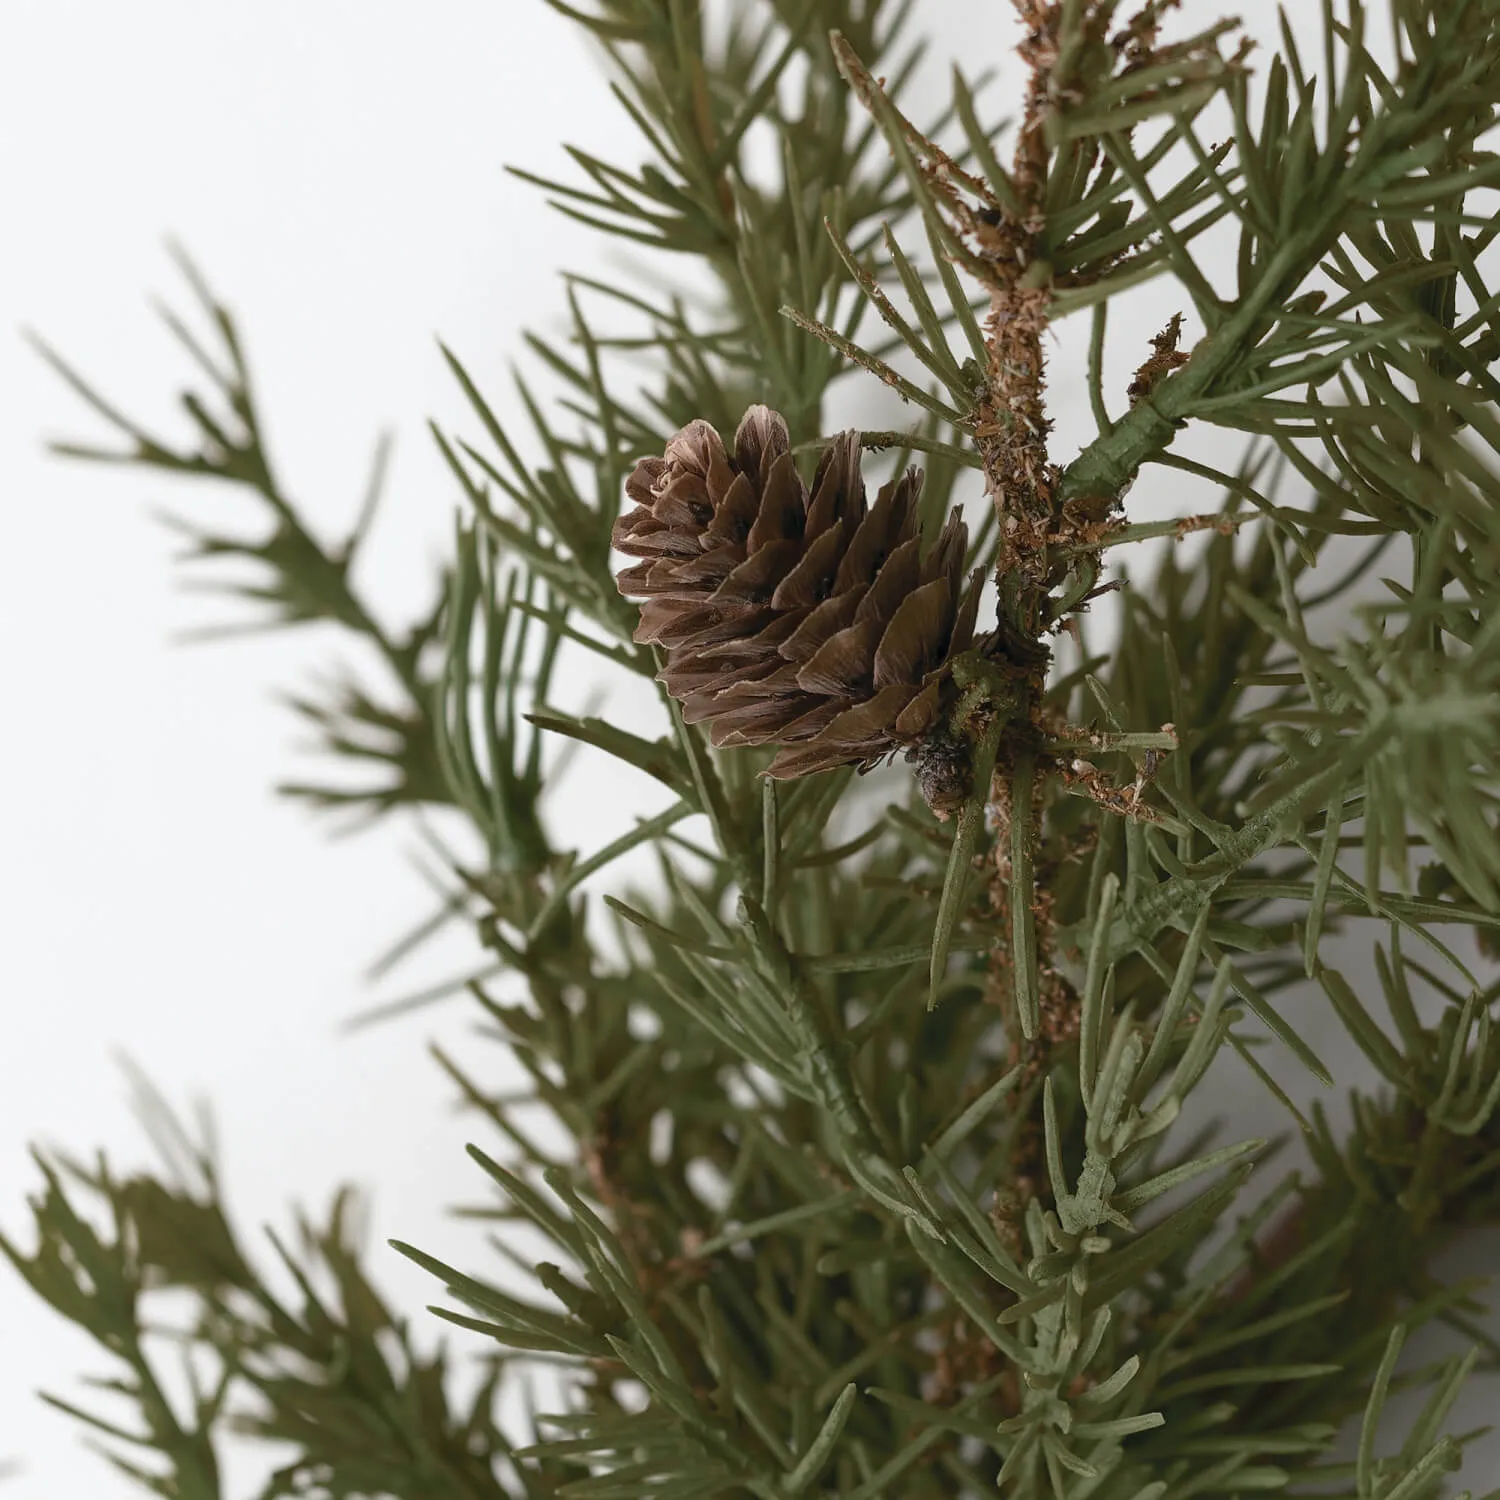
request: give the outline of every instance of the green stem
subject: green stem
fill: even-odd
[[[1262,335],[1267,317],[1287,300],[1345,230],[1348,200],[1358,195],[1360,185],[1349,182],[1345,193],[1330,194],[1312,224],[1276,250],[1257,280],[1223,323],[1196,346],[1187,364],[1173,374],[1085,448],[1064,471],[1057,493],[1059,503],[1083,497],[1120,494],[1144,462],[1171,445],[1181,424],[1192,415],[1195,403],[1212,392],[1216,384],[1231,374]]]

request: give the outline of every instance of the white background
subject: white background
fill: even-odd
[[[6,702],[0,750],[0,970],[5,1008],[0,1096],[0,1229],[30,1247],[23,1197],[39,1184],[25,1144],[36,1140],[87,1156],[104,1143],[121,1168],[150,1160],[115,1055],[124,1048],[178,1105],[211,1099],[236,1223],[286,1227],[294,1200],[321,1216],[333,1185],[351,1176],[375,1189],[370,1240],[377,1280],[415,1315],[437,1288],[382,1245],[394,1233],[460,1262],[478,1237],[442,1210],[481,1191],[461,1146],[472,1132],[424,1049],[434,1035],[493,1075],[494,1050],[472,1040],[462,1002],[345,1039],[336,1024],[376,998],[360,970],[428,909],[429,895],[405,859],[413,840],[391,831],[337,841],[269,787],[294,770],[294,722],[272,695],[308,683],[336,646],[314,632],[183,648],[174,633],[235,618],[236,603],[180,593],[171,536],[147,517],[153,507],[240,518],[226,497],[133,473],[84,470],[44,456],[42,437],[106,435],[18,338],[21,324],[36,328],[134,413],[179,432],[171,402],[188,368],[146,306],[148,294],[185,301],[162,236],[179,236],[240,316],[284,480],[329,536],[353,518],[376,431],[389,424],[399,435],[387,507],[360,581],[394,622],[422,603],[448,538],[456,498],[421,426],[426,415],[458,412],[432,336],[453,343],[488,390],[499,391],[522,326],[559,327],[558,266],[601,268],[592,241],[501,170],[505,162],[566,174],[562,139],[630,161],[635,150],[577,33],[537,0],[130,0],[3,0],[0,17],[0,461],[0,658]],[[4,1492],[15,1500],[134,1493],[80,1446],[75,1424],[31,1398],[38,1385],[86,1401],[75,1375],[110,1363],[27,1292],[0,1269],[0,1454],[26,1461]],[[929,4],[938,57],[976,58],[1006,33],[995,4]],[[598,784],[560,812],[562,840],[594,845],[611,789]],[[457,949],[429,955],[411,981],[463,964]],[[1496,1482],[1494,1446],[1470,1460],[1472,1483]],[[260,1461],[234,1460],[233,1493],[246,1494]],[[1310,1038],[1338,1058],[1335,1027],[1312,1021]],[[1235,1099],[1236,1125],[1255,1129],[1258,1101]],[[1253,0],[1250,21],[1269,38],[1274,14]]]

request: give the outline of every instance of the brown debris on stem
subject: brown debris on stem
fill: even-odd
[[[1174,370],[1187,363],[1189,356],[1178,349],[1182,323],[1182,313],[1175,313],[1162,331],[1151,339],[1153,353],[1138,368],[1126,394],[1132,407],[1150,395],[1160,381]]]

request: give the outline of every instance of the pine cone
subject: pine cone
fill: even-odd
[[[972,645],[983,570],[960,588],[968,528],[953,514],[927,556],[921,557],[917,507],[922,475],[914,469],[881,489],[873,505],[866,505],[857,432],[845,432],[829,443],[809,489],[794,467],[784,418],[758,405],[740,423],[731,457],[716,430],[699,419],[675,434],[662,457],[643,458],[625,485],[636,506],[616,521],[612,544],[621,552],[644,560],[618,574],[620,593],[644,601],[635,640],[662,646],[667,662],[660,676],[689,722],[709,722],[714,745],[783,745],[766,774],[787,779],[847,763],[867,769],[896,749],[917,744],[937,722],[950,658]]]

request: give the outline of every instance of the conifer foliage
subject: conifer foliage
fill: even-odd
[[[568,274],[572,342],[531,341],[551,384],[492,399],[448,356],[474,420],[437,438],[466,508],[445,584],[414,625],[388,627],[357,586],[359,538],[328,550],[304,524],[269,462],[236,324],[189,267],[215,347],[171,317],[211,386],[187,399],[198,440],[179,448],[141,428],[45,350],[125,445],[68,452],[234,482],[264,502],[264,538],[222,536],[195,511],[195,551],[259,567],[241,592],[280,624],[330,620],[372,644],[386,678],[300,704],[338,760],[379,774],[293,791],[375,816],[444,807],[473,825],[472,849],[454,857],[443,919],[470,922],[501,976],[466,988],[534,1081],[528,1101],[496,1101],[481,1054],[439,1060],[492,1135],[469,1149],[497,1221],[549,1246],[534,1265],[453,1267],[440,1244],[395,1248],[433,1273],[442,1318],[491,1373],[461,1404],[444,1361],[376,1292],[380,1255],[359,1255],[346,1204],[277,1250],[299,1279],[293,1303],[272,1295],[221,1205],[212,1160],[156,1105],[170,1178],[44,1157],[33,1233],[0,1244],[35,1292],[99,1341],[134,1420],[67,1403],[128,1475],[177,1500],[222,1500],[218,1444],[232,1426],[294,1445],[263,1495],[442,1497],[1230,1500],[1260,1493],[1437,1500],[1474,1435],[1449,1429],[1457,1392],[1500,1352],[1479,1324],[1483,1289],[1434,1279],[1435,1255],[1463,1230],[1500,1221],[1500,837],[1500,505],[1493,137],[1500,100],[1500,0],[1327,0],[1254,56],[1233,21],[1160,0],[1017,0],[1019,81],[1007,91],[953,72],[950,108],[929,122],[906,111],[921,7],[888,0],[550,0],[605,50],[638,153],[539,184],[561,212],[714,279],[711,304]],[[558,849],[542,794],[568,775],[561,749],[640,771],[663,789],[627,834],[599,848]],[[1308,1147],[1310,1170],[1278,1177],[1266,1141],[1207,1142],[1179,1118],[1211,1067],[1266,1091]],[[170,1398],[145,1310],[161,1287],[194,1299],[193,1352],[220,1372],[187,1406]],[[1365,1063],[1346,1132],[1283,1080],[1334,1081],[1305,1033],[1314,1012],[1336,1017]],[[655,687],[659,720],[625,725],[560,707],[561,665]],[[1120,366],[1107,314],[1153,279],[1185,310]],[[907,427],[825,430],[833,386],[906,402]],[[1161,520],[1131,510],[1164,468],[1197,479],[1219,507]],[[1045,377],[1087,390],[1095,430],[1073,451],[1054,439]],[[1402,1346],[1425,1323],[1458,1330],[1470,1352],[1413,1368]],[[560,1371],[564,1393],[517,1428],[501,1407]],[[661,878],[627,887],[616,861],[650,847]],[[555,1155],[524,1124],[543,1107],[573,1144]],[[1066,371],[1053,333],[1082,318],[1091,336]],[[1119,628],[1090,641],[1087,607],[1110,591]],[[776,171],[747,168],[750,137],[779,143]],[[861,472],[895,450],[889,479],[868,502]],[[1398,1422],[1390,1397],[1426,1393]]]

